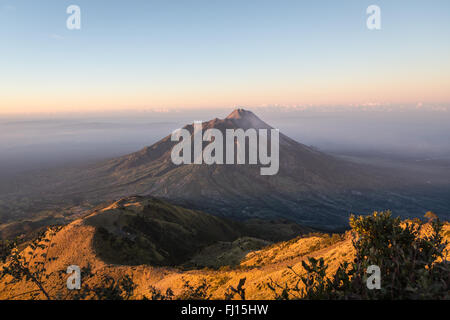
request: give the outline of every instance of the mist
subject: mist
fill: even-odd
[[[0,120],[0,178],[12,177],[27,171],[85,164],[131,153],[151,144],[168,135],[174,130],[194,121],[225,117],[231,112],[232,108],[223,109],[170,111],[164,112],[127,112],[43,115],[2,116]],[[293,139],[326,152],[344,155],[363,154],[373,156],[387,156],[394,158],[422,160],[427,159],[450,159],[450,113],[443,111],[417,110],[386,111],[375,110],[348,110],[330,111],[306,109],[300,110],[290,108],[268,107],[266,108],[248,108],[263,120]]]

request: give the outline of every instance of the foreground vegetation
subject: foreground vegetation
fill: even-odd
[[[301,275],[292,270],[298,279],[297,285],[291,287],[273,282],[267,284],[274,293],[276,299],[392,299],[450,299],[450,264],[447,257],[446,247],[448,243],[444,240],[442,232],[443,225],[435,215],[430,212],[425,216],[430,220],[426,223],[419,220],[402,222],[399,218],[393,218],[390,212],[376,212],[369,216],[350,217],[350,223],[353,234],[353,243],[356,253],[353,263],[343,262],[333,276],[327,277],[327,266],[322,259],[309,258],[308,262],[302,262],[307,275]],[[373,265],[379,267],[381,272],[381,284],[379,289],[369,288],[367,269]],[[300,287],[301,282],[304,286]]]
[[[260,283],[259,287],[268,289],[274,299],[450,299],[450,265],[447,255],[447,245],[442,222],[431,212],[427,213],[426,220],[403,221],[395,217],[389,211],[374,213],[368,216],[350,217],[351,230],[345,235],[320,238],[320,243],[296,255],[301,259],[301,269],[286,265],[292,280],[283,282],[276,280]],[[99,280],[88,266],[82,272],[84,281],[81,290],[70,291],[66,290],[66,294],[54,293],[46,287],[49,276],[45,267],[47,262],[57,258],[46,255],[53,244],[47,237],[43,236],[30,245],[31,252],[20,250],[11,243],[4,243],[2,247],[2,259],[6,262],[0,272],[0,280],[9,285],[23,281],[31,283],[35,288],[29,297],[34,298],[59,299],[135,299],[137,286],[133,277],[127,275],[117,280],[105,273]],[[177,293],[170,287],[164,290],[147,283],[146,295],[139,295],[140,299],[164,300],[181,299],[212,299],[211,289],[214,285],[209,278],[203,277],[198,284],[184,278],[181,288]],[[354,255],[350,261],[342,261],[335,271],[330,272],[330,266],[323,257],[311,257],[310,254],[331,246],[339,247],[346,239],[350,236]],[[279,253],[300,240],[294,239],[256,252],[250,258],[257,262],[265,256],[272,263],[290,263]],[[242,277],[239,281],[231,280],[224,276],[218,285],[225,288],[222,299],[246,299],[246,278]],[[380,288],[370,289],[367,284],[370,280],[369,266],[378,266],[380,271]],[[58,276],[64,284],[65,270],[61,270]],[[250,273],[259,266],[254,266],[249,269]],[[55,234],[58,229],[51,229],[50,233]],[[275,256],[270,256],[267,252],[275,252]],[[32,249],[39,249],[39,255]]]

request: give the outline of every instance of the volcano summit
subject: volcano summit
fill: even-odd
[[[203,134],[201,121],[194,122],[193,141],[191,141],[191,133],[186,129],[179,129],[173,132],[171,136],[171,141],[181,141],[172,148],[171,157],[173,163],[177,165],[192,163],[191,146],[193,143],[194,149],[193,164],[200,164],[204,163],[208,165],[217,164],[246,164],[246,155],[248,151],[249,164],[257,164],[259,155],[259,163],[270,166],[266,168],[261,168],[261,175],[273,175],[277,173],[279,169],[279,130],[275,129],[271,129],[270,144],[270,157],[268,154],[268,142],[267,129],[258,129],[250,128],[245,131],[241,128],[237,129],[226,129],[225,140],[223,133],[219,129],[213,128],[207,129]],[[203,141],[209,143],[203,148]],[[224,161],[224,150],[226,151],[225,162]],[[235,155],[235,149],[237,149],[236,158]],[[246,142],[248,139],[248,146]]]

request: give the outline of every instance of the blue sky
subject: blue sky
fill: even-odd
[[[362,0],[322,1],[191,0],[173,1],[48,1],[0,0],[0,98],[0,112],[94,110],[172,107],[189,107],[210,108],[237,105],[254,106],[272,104],[300,105],[305,104],[355,104],[369,102],[422,103],[450,103],[450,1],[366,1]],[[366,29],[366,7],[375,3],[381,8],[382,30],[373,31]],[[81,7],[81,30],[67,30],[66,25],[66,9],[71,3]]]

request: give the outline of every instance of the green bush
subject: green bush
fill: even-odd
[[[267,285],[275,294],[275,299],[290,299],[294,298],[307,299],[450,299],[450,265],[446,258],[445,250],[447,242],[443,240],[442,231],[443,225],[435,215],[427,212],[428,223],[417,220],[413,222],[402,222],[400,218],[393,218],[390,211],[385,212],[376,212],[368,216],[351,216],[350,221],[353,234],[353,243],[356,253],[354,261],[350,263],[342,263],[336,272],[331,278],[326,276],[327,266],[322,258],[318,260],[310,258],[308,263],[302,262],[307,275],[301,275],[292,270],[298,279],[297,285],[291,287],[271,282]],[[366,270],[371,264],[379,267],[381,271],[381,289],[371,289],[367,288],[367,277]],[[429,234],[421,234],[427,224],[430,228]]]

